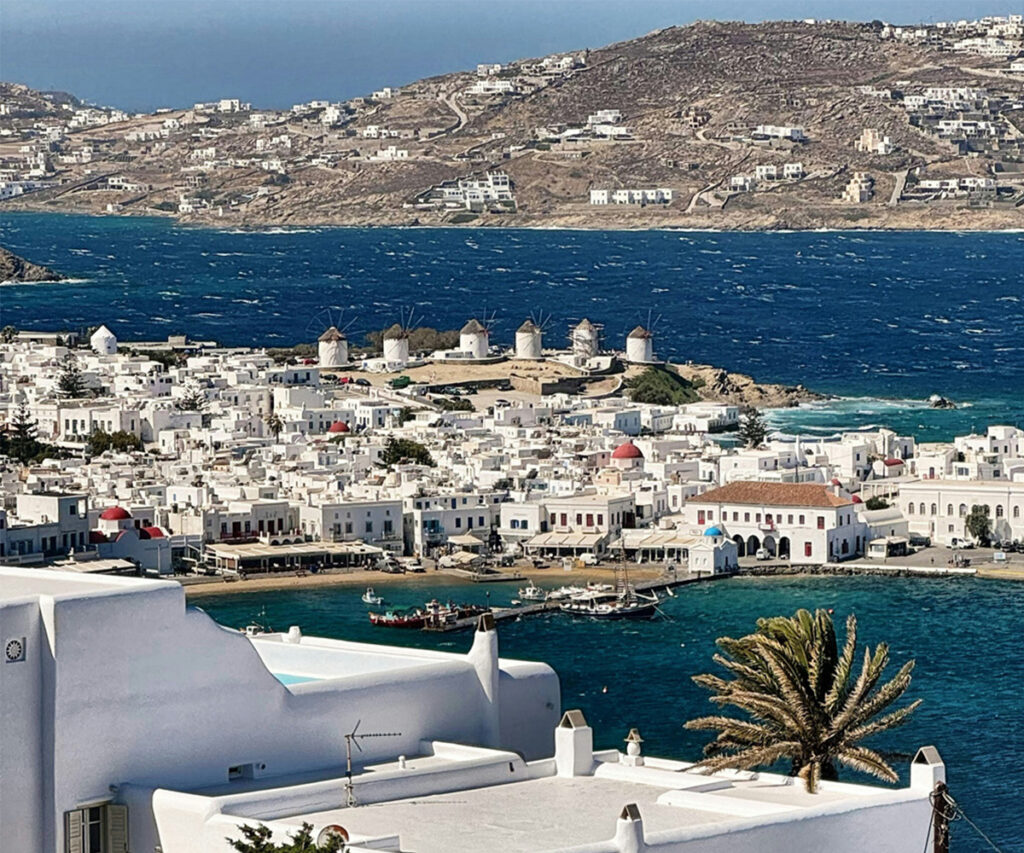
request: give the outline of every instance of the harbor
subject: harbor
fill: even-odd
[[[493,606],[488,609],[496,622],[517,621],[532,617],[561,612],[569,597],[557,599],[547,598],[542,601],[523,601],[505,606]],[[725,575],[685,575],[671,575],[651,580],[644,580],[629,585],[637,593],[657,594],[687,585],[725,579]],[[449,620],[428,621],[423,630],[441,633],[470,630],[477,624],[477,615]],[[607,583],[600,587],[611,587]]]

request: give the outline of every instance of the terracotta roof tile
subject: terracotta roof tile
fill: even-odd
[[[708,491],[699,496],[689,499],[689,503],[726,503],[768,506],[836,508],[851,505],[851,501],[847,498],[835,495],[830,488],[822,484],[806,483],[781,483],[757,481],[738,481]]]

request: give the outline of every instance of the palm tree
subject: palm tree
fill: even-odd
[[[276,441],[284,427],[283,421],[278,414],[269,411],[264,418],[264,422]]]
[[[693,680],[713,693],[709,700],[720,707],[731,705],[747,713],[751,719],[720,715],[703,717],[686,722],[687,729],[718,731],[716,739],[705,746],[705,758],[699,765],[712,771],[730,768],[746,769],[783,760],[791,761],[791,775],[802,777],[808,793],[816,793],[819,779],[837,780],[837,762],[894,783],[899,777],[881,754],[860,744],[867,737],[903,724],[920,703],[919,699],[902,708],[881,714],[902,696],[910,683],[914,660],[906,662],[889,682],[882,684],[882,675],[890,659],[887,643],[866,649],[858,676],[854,673],[857,650],[856,618],[851,614],[846,621],[846,640],[840,653],[832,617],[821,609],[812,614],[802,608],[792,617],[759,618],[756,632],[739,639],[721,638],[716,642],[723,653],[712,658],[734,676],[730,681],[711,674],[696,675]]]

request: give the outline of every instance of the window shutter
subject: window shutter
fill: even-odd
[[[83,830],[84,812],[81,810],[73,810],[65,813],[65,845],[66,853],[84,853],[84,835]]]
[[[128,818],[127,807],[123,805],[108,804],[105,809],[106,840],[105,853],[128,853]]]

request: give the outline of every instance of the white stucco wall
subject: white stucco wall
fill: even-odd
[[[499,706],[488,716],[488,703],[475,667],[465,655],[395,651],[390,666],[355,666],[351,662],[360,645],[319,640],[312,657],[329,658],[333,643],[337,677],[285,687],[269,672],[252,640],[219,626],[200,610],[185,608],[184,591],[178,584],[115,579],[97,582],[40,570],[0,569],[0,585],[23,573],[2,599],[4,634],[33,637],[31,659],[24,664],[0,664],[3,689],[0,711],[15,722],[0,732],[5,771],[9,755],[24,755],[23,767],[37,767],[44,756],[44,782],[30,778],[26,787],[52,784],[52,791],[7,798],[5,773],[2,811],[37,808],[32,802],[50,803],[50,811],[29,824],[43,826],[42,843],[29,837],[20,849],[37,851],[63,850],[63,813],[85,802],[111,797],[110,786],[124,783],[188,789],[227,782],[229,766],[258,761],[266,775],[295,773],[344,764],[344,735],[360,720],[378,730],[401,732],[401,737],[366,741],[364,761],[415,753],[422,739],[500,745],[488,736],[495,716],[543,722],[531,733],[514,726],[507,745],[534,758],[544,753],[559,707],[557,676],[543,664],[503,665]],[[269,662],[292,672],[324,670],[326,662],[314,660],[302,665],[292,659],[304,649],[263,641],[258,644]],[[147,814],[131,811],[132,849],[147,850],[159,844]],[[32,621],[52,608],[47,635],[53,650],[52,665],[40,652],[47,648]],[[9,593],[36,592],[30,601],[18,604]]]

